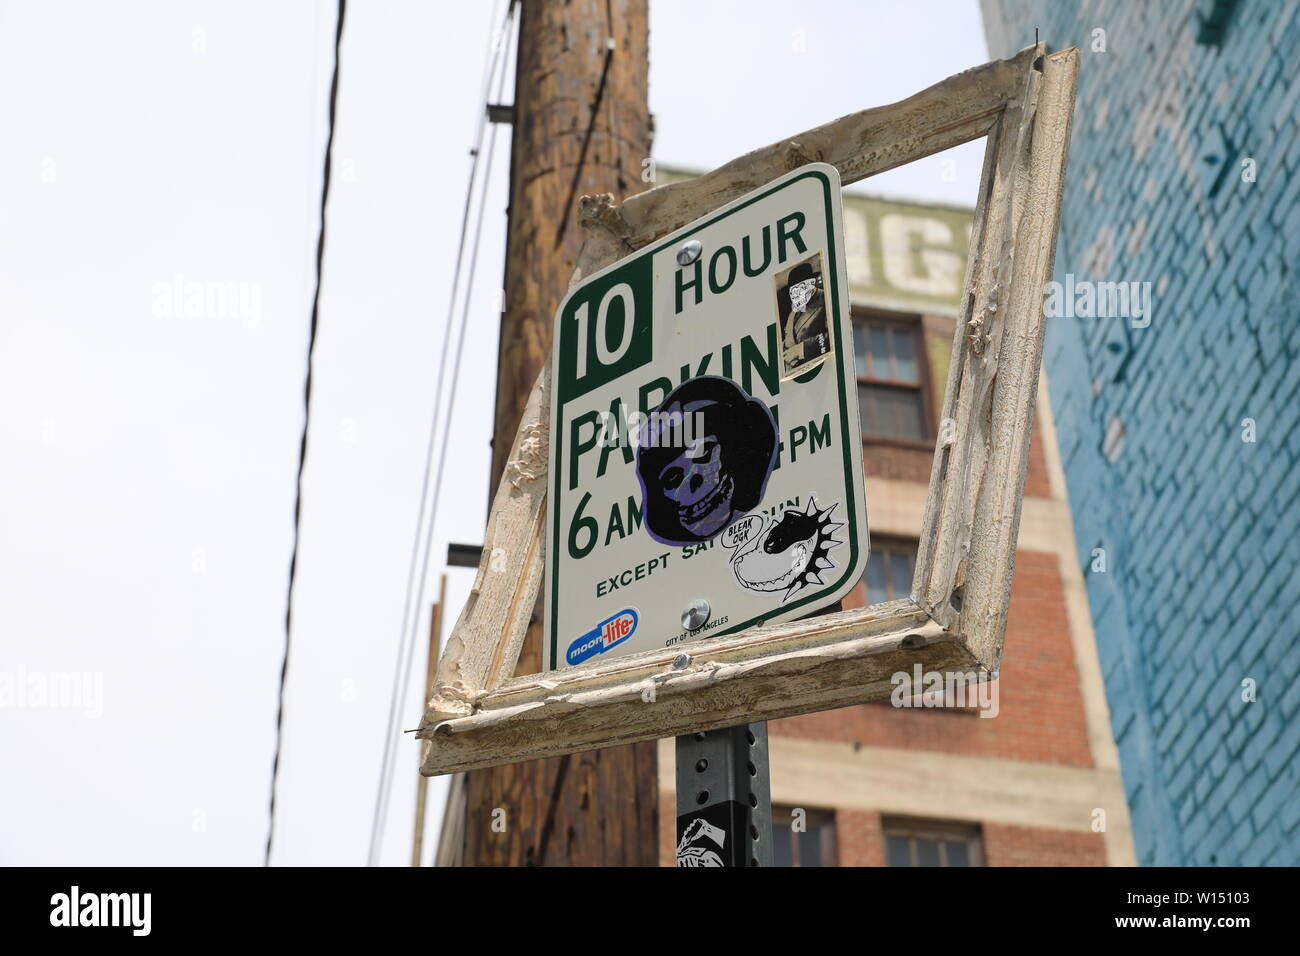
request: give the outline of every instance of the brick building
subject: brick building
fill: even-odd
[[[1059,559],[1084,573],[1141,864],[1300,864],[1300,411],[1300,69],[1300,4],[1273,0],[1055,3],[983,0],[991,55],[1004,56],[1032,41],[1035,28],[1057,49],[1077,44],[1083,54],[1057,261],[1057,282],[1150,282],[1154,306],[1142,317],[1054,318],[1048,323],[1045,359],[1078,545]],[[1007,643],[1008,679],[1019,662],[1013,629]]]
[[[1042,386],[1030,462],[1001,678],[987,717],[974,707],[898,708],[886,702],[774,721],[769,725],[776,861],[785,865],[1112,865],[1133,862],[1132,841],[1066,495],[1050,407]],[[872,556],[864,580],[844,603],[848,608],[908,594],[940,410],[965,268],[972,212],[967,208],[901,202],[845,193],[845,228],[858,364]],[[671,865],[674,839],[674,745],[670,739],[660,744],[661,860]]]

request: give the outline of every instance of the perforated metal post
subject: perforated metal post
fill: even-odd
[[[677,840],[676,861],[678,867],[711,866],[771,866],[773,862],[772,822],[766,721],[676,737]]]
[[[774,866],[767,721],[676,737],[677,866]],[[805,619],[842,610],[840,601],[800,618]],[[682,654],[683,666],[690,657]]]

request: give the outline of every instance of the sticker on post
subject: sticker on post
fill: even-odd
[[[782,603],[812,583],[823,584],[822,573],[837,566],[829,552],[843,544],[832,535],[844,523],[830,521],[837,502],[824,509],[818,507],[815,498],[810,495],[806,510],[786,507],[778,520],[768,521],[758,514],[732,526],[734,533],[724,536],[723,546],[736,549],[730,561],[738,584],[750,590],[767,592],[784,591]]]
[[[575,665],[618,645],[629,639],[636,630],[639,620],[639,613],[633,608],[627,608],[603,621],[571,643],[566,654],[568,664]]]
[[[725,866],[720,853],[725,847],[727,833],[723,828],[714,825],[702,818],[696,818],[686,827],[679,841],[676,851],[676,866],[680,868],[721,868]]]
[[[777,459],[778,432],[771,412],[762,400],[748,396],[730,379],[706,375],[690,379],[672,391],[642,424],[636,456],[637,476],[641,487],[642,513],[648,535],[660,543],[681,546],[712,540],[734,519],[758,507]]]
[[[827,306],[823,283],[822,254],[817,253],[776,274],[776,296],[781,338],[782,380],[806,373],[827,359],[833,353],[827,317]]]

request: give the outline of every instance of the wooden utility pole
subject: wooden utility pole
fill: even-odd
[[[496,490],[530,389],[550,354],[553,314],[566,291],[584,235],[575,218],[578,197],[611,192],[617,200],[648,187],[640,177],[651,148],[648,102],[648,0],[523,0],[521,15],[515,92],[504,310],[501,322],[491,488]],[[641,744],[471,772],[466,782],[463,865],[654,865],[657,861],[658,786],[654,743]],[[542,670],[540,615],[535,613],[516,673]]]
[[[432,606],[430,633],[426,672],[425,690],[423,700],[427,702],[432,695],[441,643],[443,609],[446,605],[447,573],[442,572],[439,588],[439,601]],[[428,778],[419,774],[417,782],[417,799],[412,851],[412,866],[420,866],[421,864],[426,815]]]

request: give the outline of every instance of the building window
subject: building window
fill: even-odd
[[[883,825],[887,866],[914,867],[938,866],[944,867],[983,866],[983,860],[979,826],[959,823],[885,818]]]
[[[835,832],[833,812],[819,810],[774,806],[772,810],[774,843],[773,850],[774,865],[780,867],[819,867],[836,865]]]
[[[925,441],[930,437],[927,423],[925,374],[919,322],[884,318],[876,315],[859,314],[854,316],[854,339],[862,434],[868,438],[886,438]]]
[[[873,605],[910,596],[917,552],[917,542],[873,538],[865,574],[867,605]]]

